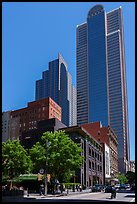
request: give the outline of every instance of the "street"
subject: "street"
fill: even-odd
[[[46,196],[48,197],[43,196],[35,195],[24,196],[23,198],[10,198],[10,200],[7,199],[9,198],[3,198],[2,201],[5,202],[40,202],[93,202],[101,202],[99,201],[106,202],[112,201],[119,202],[135,202],[135,193],[131,193],[130,191],[126,193],[117,193],[116,199],[113,199],[113,201],[110,197],[111,194],[109,193],[100,192],[90,193],[85,193],[73,194],[61,196],[59,195],[54,196],[50,195]]]

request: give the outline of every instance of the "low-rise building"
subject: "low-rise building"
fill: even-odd
[[[104,176],[104,184],[106,184],[110,183],[111,177],[111,152],[109,146],[105,143],[101,143],[103,151],[103,162]]]
[[[65,130],[65,133],[68,134],[71,139],[75,142],[80,144],[82,149],[83,149],[82,155],[84,156],[83,164],[80,170],[75,172],[76,178],[76,182],[80,182],[82,186],[90,187],[96,184],[102,184],[104,183],[103,178],[103,153],[101,144],[88,132],[83,127],[79,126],[74,126],[70,127],[63,128],[60,130]]]
[[[135,161],[130,161],[130,171],[135,172]]]
[[[27,107],[25,108],[20,109],[12,111],[11,110],[10,116],[11,114],[10,129],[10,139],[20,139],[22,133],[27,131],[37,129],[37,122],[40,121],[49,119],[53,118],[57,118],[60,122],[61,120],[61,107],[54,101],[49,97],[47,98],[46,98],[31,102],[29,102]]]
[[[28,149],[32,147],[35,143],[41,140],[41,135],[42,137],[43,133],[48,131],[53,132],[57,131],[58,129],[66,127],[63,123],[56,118],[51,118],[51,119],[39,121],[37,123],[37,128],[35,129],[30,129],[32,130],[22,132],[21,137],[20,135],[20,140],[22,144],[24,147],[24,148]]]
[[[11,111],[4,111],[6,112],[2,112],[2,142],[6,142],[9,138],[10,140],[10,135],[8,134],[10,134],[9,130],[10,132],[10,126],[9,128],[10,124],[10,115]]]
[[[101,143],[106,143],[110,149],[110,171],[111,179],[113,179],[117,178],[118,172],[118,145],[117,136],[113,130],[110,126],[104,127],[102,126],[101,122],[95,122],[91,123],[85,124],[80,125],[85,128],[94,138]]]

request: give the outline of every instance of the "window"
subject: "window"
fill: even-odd
[[[89,146],[89,156],[91,156],[91,148]]]
[[[95,157],[97,157],[97,153],[95,151]]]
[[[89,169],[91,169],[91,161],[89,159]]]
[[[92,168],[94,171],[94,162],[92,162]]]
[[[102,156],[100,154],[100,162],[102,162]]]
[[[92,157],[94,157],[94,151],[92,149]]]

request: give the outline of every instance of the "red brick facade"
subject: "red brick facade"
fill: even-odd
[[[98,141],[101,143],[105,143],[109,146],[111,153],[111,176],[114,177],[118,174],[118,147],[117,136],[114,132],[110,126],[104,127],[103,128],[100,122],[93,122],[95,123],[82,124],[81,126],[88,132]]]
[[[57,118],[60,122],[61,120],[61,107],[54,101],[49,97],[47,98],[46,98],[31,102],[28,103],[28,107],[17,110],[11,112],[10,133],[10,138],[14,139],[19,137],[23,131],[26,131],[37,128],[37,121],[45,120],[53,118]]]

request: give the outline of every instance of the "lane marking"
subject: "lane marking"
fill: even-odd
[[[134,198],[129,202],[135,202],[135,198]]]

